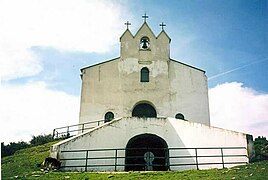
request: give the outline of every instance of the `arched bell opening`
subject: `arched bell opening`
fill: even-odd
[[[140,49],[144,50],[148,50],[150,47],[150,39],[147,37],[145,36],[141,38],[140,43]]]
[[[157,117],[157,113],[155,109],[151,104],[147,103],[143,103],[145,102],[141,103],[140,103],[136,105],[133,109],[132,113],[132,117],[138,117],[142,118],[151,117],[155,117],[155,118]]]
[[[126,153],[125,164],[125,171],[164,171],[168,170],[169,158],[168,147],[166,141],[160,137],[156,135],[152,134],[140,134],[130,139],[127,144],[125,155]]]

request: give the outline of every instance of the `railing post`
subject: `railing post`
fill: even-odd
[[[222,162],[223,168],[225,168],[224,163],[223,148],[221,148],[221,152]]]
[[[87,172],[87,168],[88,162],[87,163],[88,159],[88,149],[86,152],[86,159],[85,168],[85,172]]]
[[[117,171],[117,148],[115,151],[115,171]]]
[[[86,124],[82,124],[82,134],[84,130],[84,125]]]
[[[197,148],[195,148],[195,154],[196,162],[197,170],[199,170],[198,161]]]
[[[168,152],[167,157],[168,164],[168,168],[171,172],[170,160],[172,160],[168,157],[170,156],[169,153],[169,149],[167,149],[167,154]]]
[[[165,159],[167,167],[170,172],[171,168],[170,170],[170,164],[169,159],[170,161],[169,156],[169,148],[165,148],[166,152],[165,153]]]
[[[53,134],[52,138],[54,139],[55,133],[55,129],[53,129]]]
[[[66,136],[69,137],[69,126],[67,126],[67,132]]]
[[[96,121],[99,123],[97,123],[99,127],[100,121]]]

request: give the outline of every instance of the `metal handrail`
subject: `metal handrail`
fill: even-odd
[[[190,150],[201,149],[199,150],[204,149],[216,149],[214,150],[219,149],[247,149],[244,147],[206,147],[190,148],[175,147],[172,147],[168,148],[151,148],[148,149],[156,150]],[[63,150],[60,152],[74,152],[91,151],[105,151],[122,150],[142,150],[147,149],[149,148],[103,148],[101,149],[86,149],[70,150]]]
[[[73,125],[65,126],[53,129],[53,138],[59,138],[59,135],[67,137],[70,137],[70,133],[77,132],[82,132],[82,134],[85,130],[92,129],[100,125],[101,122],[105,122],[105,120],[97,120],[93,121],[84,123],[81,123]],[[86,127],[85,129],[85,125],[92,124],[96,124],[97,122],[97,125],[92,127]],[[78,129],[72,130],[69,129],[74,127],[78,127]],[[58,131],[61,130],[64,129],[64,131],[60,132]],[[83,128],[80,128],[81,127]]]
[[[168,169],[170,169],[170,166],[187,166],[191,165],[196,166],[196,169],[199,170],[199,166],[206,165],[210,165],[221,164],[224,169],[226,164],[247,164],[247,161],[225,161],[224,157],[248,157],[247,154],[224,154],[223,150],[246,149],[246,147],[211,147],[189,148],[178,148],[172,147],[174,148],[149,148],[150,150],[163,150],[169,153],[179,150],[194,150],[194,155],[180,155],[164,157],[162,156],[155,156],[154,159],[163,159],[167,158],[171,159],[190,158],[194,159],[194,163],[175,163],[171,164],[168,160],[166,165],[160,164],[153,164],[154,167],[161,166],[168,166]],[[94,167],[113,166],[115,171],[117,170],[117,167],[128,166],[126,165],[135,166],[145,166],[145,164],[119,164],[118,161],[119,159],[132,158],[145,158],[142,156],[118,156],[118,151],[137,150],[143,150],[148,148],[108,148],[104,149],[99,149],[77,150],[64,150],[60,153],[78,153],[85,152],[85,157],[69,158],[63,158],[59,160],[63,162],[66,161],[71,161],[84,160],[86,164],[76,165],[69,165],[61,166],[61,168],[82,167],[87,171],[88,167]],[[90,152],[107,152],[109,151],[114,151],[116,155],[112,156],[104,156],[88,157]],[[110,164],[88,164],[88,160],[110,160],[114,158],[114,163]],[[198,153],[199,150],[216,150],[220,150],[220,154],[216,155],[203,155]],[[199,158],[221,158],[221,162],[198,162]]]

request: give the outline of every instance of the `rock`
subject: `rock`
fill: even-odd
[[[110,178],[115,177],[113,175],[109,175],[108,178]]]
[[[43,163],[42,164],[43,168],[46,169],[51,170],[55,169],[59,169],[61,164],[61,163],[60,161],[56,159],[51,157],[47,157]]]

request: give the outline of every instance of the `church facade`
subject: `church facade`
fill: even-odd
[[[190,121],[210,125],[209,114],[207,79],[204,71],[188,65],[179,62],[170,58],[170,39],[163,29],[157,37],[156,37],[145,21],[134,37],[128,29],[120,37],[121,49],[120,57],[112,60],[88,67],[82,69],[82,87],[80,119],[80,124],[88,121],[102,119],[110,115],[115,118],[122,117],[141,116],[147,112],[144,116],[155,117],[181,117]],[[139,109],[143,109],[142,113]]]
[[[134,36],[128,28],[120,38],[120,57],[81,69],[82,86],[79,124],[92,123],[104,119],[103,123],[94,125],[94,127],[56,144],[51,149],[51,156],[61,160],[63,169],[73,171],[105,171],[160,170],[200,169],[230,167],[239,164],[248,162],[249,140],[247,134],[231,131],[210,126],[207,79],[204,71],[170,58],[170,44],[171,40],[163,29],[157,37],[152,31],[146,21],[145,21]]]

